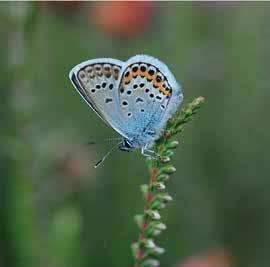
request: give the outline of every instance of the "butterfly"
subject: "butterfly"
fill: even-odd
[[[132,57],[125,62],[116,59],[108,58],[100,58],[88,60],[77,65],[70,71],[69,77],[76,89],[89,106],[93,109],[100,118],[122,136],[121,142],[114,146],[95,166],[96,167],[105,159],[108,154],[117,149],[124,151],[129,151],[140,147],[143,155],[152,157],[155,153],[151,148],[155,140],[159,138],[165,126],[167,121],[175,112],[183,100],[183,94],[180,86],[171,72],[165,64],[159,60],[149,55],[137,55]]]

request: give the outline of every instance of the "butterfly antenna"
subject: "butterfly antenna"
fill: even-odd
[[[118,143],[109,150],[95,165],[94,168],[97,168],[110,154],[116,150],[119,149],[120,145],[122,142],[122,141]]]
[[[122,138],[120,137],[113,137],[111,138],[107,138],[102,140],[94,141],[93,140],[87,141],[83,144],[87,146],[95,145],[99,143],[109,142],[112,143],[110,142],[122,140]]]
[[[83,143],[85,144],[84,145],[88,146],[93,145],[97,144],[96,143],[95,141],[87,141]]]
[[[120,137],[112,137],[104,139],[105,142],[109,142],[122,140],[122,138]]]

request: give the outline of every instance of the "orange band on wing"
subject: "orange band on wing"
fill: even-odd
[[[132,76],[130,72],[129,72],[125,74],[124,79],[124,83],[126,84],[130,83]]]
[[[146,76],[147,79],[152,81],[154,79],[154,75],[150,75],[147,71]]]

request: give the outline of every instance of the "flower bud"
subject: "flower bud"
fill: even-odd
[[[166,163],[170,161],[171,160],[170,157],[164,156],[166,157],[162,157],[161,160],[163,163]]]
[[[161,172],[168,174],[171,174],[175,172],[176,170],[176,168],[174,166],[170,165],[162,168],[161,167]]]
[[[153,250],[152,250],[154,254],[158,254],[159,255],[164,253],[165,251],[165,249],[161,247],[159,247],[155,246],[157,247],[153,248]]]
[[[164,203],[167,203],[172,201],[172,197],[169,195],[164,195],[163,198]]]
[[[160,230],[166,230],[167,227],[166,226],[164,223],[159,223],[155,225],[155,229],[156,228]]]
[[[166,188],[164,184],[165,183],[158,182],[153,185],[157,188],[156,189],[160,190],[164,190]]]
[[[164,157],[169,157],[173,156],[174,152],[170,149],[168,149],[164,152],[163,156],[164,154]]]
[[[156,246],[152,239],[146,239],[145,242],[146,247],[149,248],[154,249]]]
[[[149,210],[145,212],[154,220],[159,220],[161,217],[158,211],[154,210]]]
[[[163,182],[168,180],[169,179],[169,175],[165,174],[161,174],[157,176],[156,180],[159,182]]]
[[[179,142],[176,140],[172,141],[167,145],[167,148],[174,149],[179,145]]]

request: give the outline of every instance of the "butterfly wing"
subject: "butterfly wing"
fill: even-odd
[[[108,124],[118,132],[124,136],[124,135],[118,126],[122,122],[121,115],[119,112],[119,95],[117,86],[120,72],[124,62],[115,59],[105,58],[100,58],[83,62],[73,68],[70,72],[69,76],[74,86],[82,97],[93,110]]]
[[[135,146],[140,147],[152,142],[153,140],[157,139],[170,116],[174,113],[184,98],[181,89],[173,75],[164,63],[150,56],[144,55],[138,55],[131,58],[123,65],[118,82],[119,94],[119,102],[121,107],[122,119],[122,130]]]

